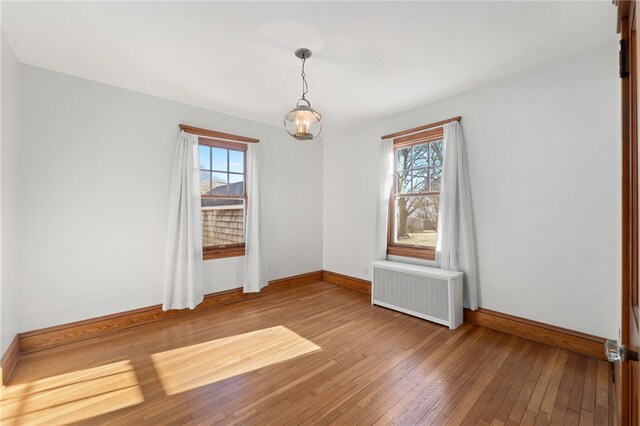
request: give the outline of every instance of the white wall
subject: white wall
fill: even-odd
[[[460,115],[467,146],[477,238],[481,307],[605,337],[618,338],[620,287],[620,199],[619,86],[617,75],[617,47],[614,40],[610,43],[500,81],[492,85],[394,116],[354,126],[349,130],[324,133],[324,269],[370,280],[367,268],[373,257],[378,160],[381,135]]]
[[[271,279],[322,269],[370,279],[369,263],[373,256],[379,137],[384,134],[461,114],[467,143],[477,235],[481,307],[615,339],[619,321],[619,271],[620,185],[619,118],[616,44],[611,43],[469,92],[401,114],[338,130],[327,127],[323,143],[299,144],[277,128],[40,69],[21,64],[19,173],[20,191],[16,202],[19,219],[14,235],[20,235],[18,271],[20,283],[18,322],[20,332],[160,303],[169,178],[178,122],[261,138],[264,190],[269,239],[269,262]],[[207,262],[209,293],[242,285],[241,257]],[[3,234],[7,192],[3,181]]]
[[[19,64],[3,32],[1,32],[1,123],[0,155],[1,185],[0,215],[1,219],[0,230],[1,241],[0,274],[0,358],[6,350],[18,331],[17,304],[18,280],[16,262],[17,258],[16,253],[18,240],[16,227],[17,217],[17,166],[18,138],[19,74]]]
[[[19,319],[20,330],[24,331],[161,303],[169,181],[179,122],[260,139],[270,275],[273,279],[322,269],[322,143],[296,143],[281,129],[29,66],[21,65],[20,119],[21,131],[19,213],[21,293]],[[242,286],[242,257],[206,261],[208,280],[205,291],[213,292]]]

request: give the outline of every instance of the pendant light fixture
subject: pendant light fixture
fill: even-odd
[[[300,48],[295,51],[295,55],[302,60],[302,96],[298,101],[296,107],[285,115],[284,124],[287,131],[291,136],[298,140],[311,140],[315,138],[320,134],[322,127],[321,120],[323,116],[312,108],[310,102],[305,98],[308,91],[308,85],[306,80],[305,67],[305,62],[312,54],[311,50],[304,48]]]

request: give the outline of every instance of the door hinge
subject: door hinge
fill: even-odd
[[[620,78],[625,78],[629,76],[628,51],[628,43],[624,40],[620,40],[619,45],[620,43],[619,58],[619,74]]]

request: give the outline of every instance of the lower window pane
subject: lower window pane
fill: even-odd
[[[203,198],[201,212],[203,247],[207,247],[233,244],[244,243],[244,228],[245,208],[243,199],[211,199]]]
[[[404,244],[416,246],[433,247],[436,245],[437,237],[437,225],[439,205],[439,195],[431,195],[429,196],[397,197],[395,205],[395,219],[394,242]]]

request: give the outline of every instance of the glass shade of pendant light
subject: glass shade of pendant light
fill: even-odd
[[[311,140],[317,137],[320,133],[322,129],[321,114],[314,110],[311,106],[310,102],[305,98],[308,91],[308,85],[306,79],[305,68],[304,70],[306,60],[311,56],[312,52],[308,49],[304,48],[296,49],[295,55],[302,60],[302,96],[298,101],[295,108],[287,113],[284,118],[284,124],[287,131],[291,136],[298,140]]]

